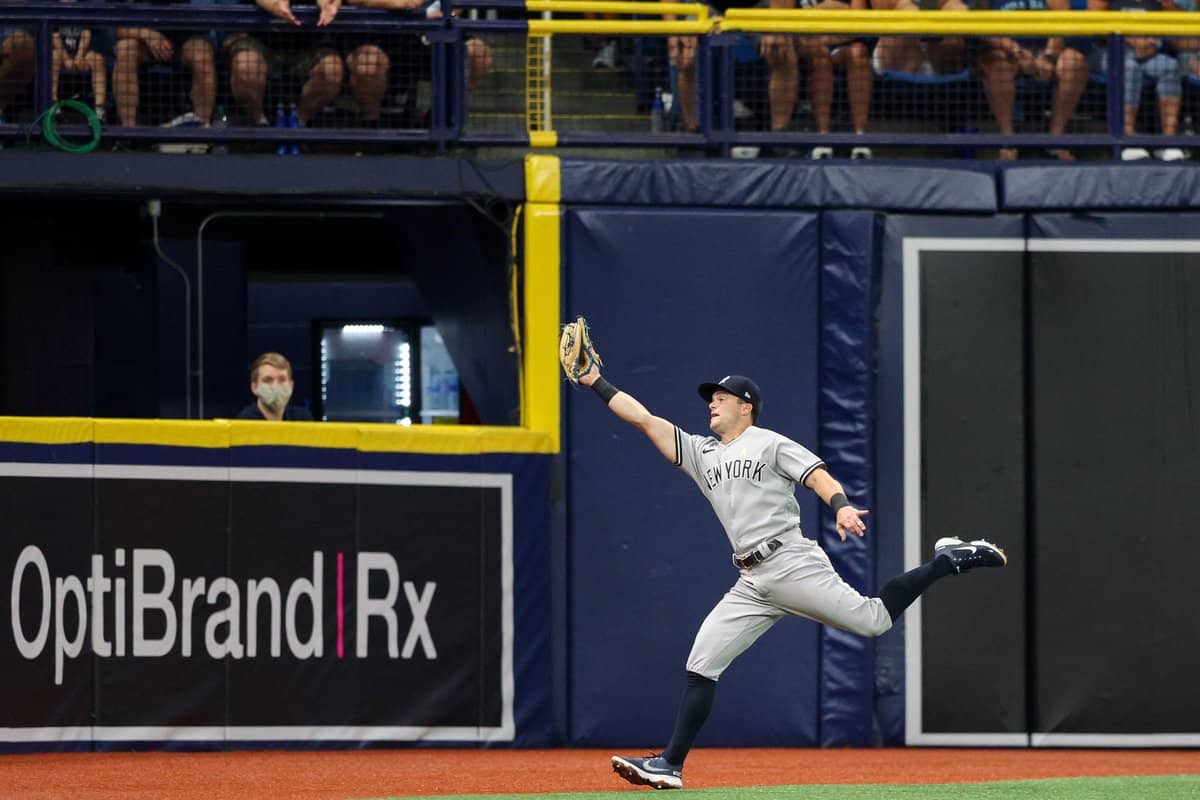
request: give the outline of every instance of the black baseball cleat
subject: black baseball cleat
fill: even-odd
[[[644,758],[613,756],[611,760],[614,771],[619,775],[632,784],[650,786],[656,789],[683,789],[682,768],[671,764],[658,753]]]
[[[944,537],[935,542],[934,559],[944,557],[949,559],[956,575],[977,567],[999,567],[1007,565],[1007,558],[1003,549],[983,539],[967,542],[955,537]]]

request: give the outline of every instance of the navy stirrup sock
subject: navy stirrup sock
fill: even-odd
[[[680,707],[674,731],[669,744],[661,756],[670,764],[681,767],[695,739],[710,713],[716,688],[716,681],[704,677],[696,673],[687,672],[687,684]]]
[[[881,589],[880,596],[893,622],[898,618],[909,605],[933,583],[939,579],[953,573],[953,566],[948,558],[937,558],[892,579]]]

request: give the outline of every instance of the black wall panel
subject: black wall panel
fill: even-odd
[[[1200,719],[1200,618],[1194,613],[1200,508],[1194,490],[1200,483],[1200,275],[1200,253],[1064,252],[1033,254],[1033,317],[1037,511],[1035,520],[1037,623],[1037,731],[1065,733],[1128,732],[1194,732]]]
[[[1020,251],[948,252],[925,251],[921,255],[921,341],[922,515],[921,558],[928,558],[938,537],[985,538],[1004,547],[1010,558],[1010,569],[981,571],[944,580],[929,589],[922,604],[923,720],[925,732],[1021,732],[1025,730],[1025,599],[1023,578],[1025,513],[1024,428],[1024,298],[1023,255]]]

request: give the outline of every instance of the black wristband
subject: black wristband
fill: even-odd
[[[600,375],[593,383],[591,387],[600,397],[604,402],[607,405],[619,390]]]
[[[835,514],[843,507],[850,505],[845,493],[838,492],[831,497],[829,503]]]

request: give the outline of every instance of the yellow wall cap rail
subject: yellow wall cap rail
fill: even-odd
[[[693,16],[699,19],[709,19],[710,8],[703,3],[660,2],[628,0],[600,0],[593,2],[586,0],[526,0],[526,9],[530,12],[595,13],[641,15],[659,17],[667,15]]]
[[[144,445],[217,449],[239,446],[287,446],[326,449],[345,449],[379,453],[391,452],[448,455],[472,455],[490,453],[530,453],[547,454],[555,452],[554,438],[547,432],[515,427],[461,425],[457,426],[418,426],[366,425],[350,423],[306,422],[273,423],[260,421],[228,420],[189,421],[185,420],[0,417],[0,443],[59,445],[96,443],[102,445]]]
[[[1128,35],[1195,35],[1200,32],[1200,13],[1162,12],[1139,14],[1115,11],[1096,12],[1016,11],[918,12],[906,11],[731,9],[718,23],[721,31],[748,31],[772,33],[921,34],[943,34],[1048,36],[1121,34]]]
[[[714,31],[714,20],[566,20],[554,19],[548,20],[530,19],[528,23],[528,33],[532,36],[560,34],[663,35],[704,35]]]

